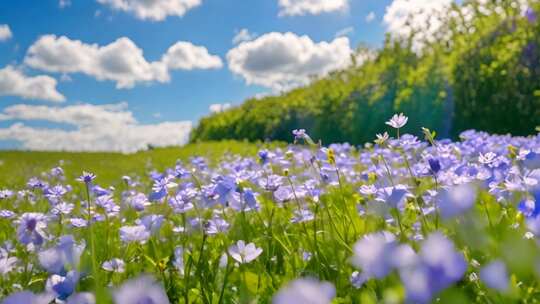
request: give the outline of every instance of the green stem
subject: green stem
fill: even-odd
[[[345,214],[345,216],[350,222],[354,232],[355,236],[358,235],[357,227],[356,226],[349,212],[345,197],[343,191],[343,186],[342,184],[340,171],[336,165],[334,165],[336,172],[337,175],[341,198]]]
[[[489,224],[491,229],[493,229],[493,227],[490,215],[487,207],[487,203],[486,202],[482,200],[482,204],[484,208],[488,221]]]
[[[95,245],[94,237],[92,220],[91,203],[90,191],[88,182],[84,185],[86,186],[87,203],[88,221],[87,226],[88,224],[88,230],[90,242],[90,246],[92,266],[92,270],[94,279],[96,293],[101,286],[99,283],[99,277],[98,270],[96,262]]]
[[[400,212],[401,211],[397,208],[394,209],[395,212],[398,224],[401,234],[402,238],[406,237],[405,236],[405,235],[402,225]]]
[[[408,160],[407,157],[403,151],[399,151],[402,156],[404,160],[406,167],[407,168],[413,182],[413,186],[416,192],[418,185],[417,180],[411,168]],[[426,229],[428,229],[428,223],[424,213],[418,200],[417,196],[415,192],[413,196],[416,207],[417,207],[424,225],[423,226],[424,234]]]
[[[227,262],[224,279],[223,282],[219,297],[218,304],[221,304],[223,300],[224,293],[228,282],[229,272],[230,274],[229,267],[229,261],[227,261]]]

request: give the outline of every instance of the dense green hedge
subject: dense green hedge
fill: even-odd
[[[192,141],[225,139],[272,140],[291,140],[290,130],[297,128],[306,128],[314,138],[319,138],[326,142],[344,142],[361,143],[373,139],[375,133],[385,131],[384,121],[395,112],[404,112],[410,119],[405,131],[415,133],[423,126],[437,130],[442,137],[456,137],[461,131],[472,128],[498,133],[511,133],[517,135],[531,134],[540,123],[540,21],[524,15],[521,9],[513,7],[512,1],[491,1],[490,8],[494,11],[496,6],[502,7],[505,13],[482,14],[477,8],[472,21],[465,21],[461,7],[456,5],[453,9],[457,14],[449,14],[442,27],[436,35],[436,42],[427,43],[420,54],[412,51],[412,42],[416,38],[403,39],[387,36],[383,47],[361,65],[356,65],[313,82],[308,86],[296,89],[278,96],[247,100],[240,106],[202,118],[192,133]],[[536,12],[540,12],[540,7],[537,0],[530,7]],[[465,4],[477,7],[475,3],[467,0]]]

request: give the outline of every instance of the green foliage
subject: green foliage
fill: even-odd
[[[425,42],[422,51],[415,53],[412,46],[417,37],[399,40],[388,36],[382,48],[376,52],[360,49],[358,53],[369,54],[365,62],[331,74],[308,85],[280,95],[248,100],[240,106],[202,118],[192,133],[192,141],[230,139],[265,140],[291,140],[290,130],[297,128],[307,129],[313,137],[328,142],[343,142],[362,143],[373,139],[373,135],[385,129],[384,121],[396,112],[405,112],[415,124],[409,124],[403,131],[418,134],[421,125],[437,131],[440,137],[457,137],[461,131],[473,128],[496,133],[531,134],[540,122],[540,32],[540,22],[529,22],[518,8],[514,8],[513,1],[494,1],[487,5],[493,12],[489,14],[482,14],[473,0],[465,2],[473,8],[473,19],[467,21],[460,6],[455,6],[443,22],[444,26],[436,33],[434,42]],[[504,10],[505,14],[495,13],[496,6]]]

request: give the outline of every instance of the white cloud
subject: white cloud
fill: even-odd
[[[6,41],[13,37],[10,27],[6,24],[0,24],[0,42]]]
[[[168,69],[174,70],[175,69],[187,70],[200,69],[210,69],[221,68],[223,64],[219,56],[211,55],[205,47],[193,45],[189,42],[180,41],[176,43],[168,49],[165,55],[163,56],[162,61]]]
[[[232,40],[232,43],[235,45],[245,41],[249,41],[255,39],[258,35],[255,33],[251,33],[248,31],[249,30],[244,28],[239,31],[236,31],[236,33]]]
[[[170,48],[160,61],[149,62],[144,58],[142,50],[132,41],[126,37],[122,37],[107,45],[87,44],[79,40],[72,40],[64,36],[46,35],[41,37],[29,48],[24,61],[28,66],[50,72],[69,73],[82,73],[94,77],[99,80],[107,80],[116,81],[116,88],[131,88],[136,84],[142,82],[166,82],[170,81],[169,70],[178,69],[197,69],[217,68],[221,66],[221,59],[216,56],[210,55],[204,47],[192,45],[188,42],[178,42]]]
[[[96,0],[102,4],[107,5],[114,9],[134,14],[138,19],[156,21],[163,21],[169,16],[176,16],[181,17],[189,10],[201,4],[202,0]]]
[[[85,104],[81,104],[62,107],[57,107],[20,104],[6,107],[0,114],[0,120],[45,120],[51,122],[68,124],[83,127],[89,127],[102,125],[117,124],[124,125],[137,123],[131,112],[127,111],[128,106],[126,102],[102,105]]]
[[[412,33],[416,33],[413,43],[413,49],[418,52],[422,49],[424,41],[432,42],[435,38],[434,35],[439,29],[442,24],[440,18],[446,14],[453,0],[394,0],[387,8],[383,20],[387,27],[387,31],[397,38],[408,38]]]
[[[342,29],[337,32],[336,32],[335,36],[336,38],[338,37],[347,36],[353,33],[354,33],[354,27],[350,26]]]
[[[348,0],[279,0],[278,4],[280,8],[279,16],[291,16],[304,15],[308,14],[317,15],[323,13],[333,12],[338,11],[344,11],[348,9]]]
[[[231,106],[231,104],[229,103],[225,103],[223,104],[211,104],[209,107],[209,111],[212,113],[216,113],[224,111],[230,108]]]
[[[228,52],[227,57],[229,68],[232,72],[243,77],[248,84],[255,84],[271,88],[278,91],[309,83],[311,77],[325,75],[330,71],[346,67],[351,61],[350,55],[352,51],[349,43],[349,39],[345,37],[340,37],[330,42],[323,41],[318,43],[313,42],[308,36],[298,36],[291,32],[284,33],[272,32],[264,35],[252,41],[242,43]]]
[[[102,105],[82,104],[63,107],[55,107],[24,105],[15,105],[5,108],[0,115],[0,119],[5,121],[12,120],[43,120],[55,123],[63,123],[75,126],[74,130],[68,130],[56,128],[38,128],[30,127],[20,122],[16,122],[9,127],[0,129],[0,140],[15,140],[21,143],[22,148],[32,150],[98,151],[116,151],[128,153],[144,149],[151,145],[156,147],[165,146],[181,145],[187,142],[192,125],[190,121],[164,122],[156,124],[139,124],[128,109],[126,103]]]
[[[365,21],[368,23],[370,23],[376,19],[376,15],[375,12],[372,11],[366,16]]]
[[[26,76],[22,71],[11,66],[7,66],[0,70],[0,96],[16,96],[25,99],[31,99],[44,100],[56,102],[61,102],[65,100],[64,96],[56,90],[57,81],[52,77],[43,75],[33,76]]]
[[[72,2],[71,4],[71,0],[59,0],[59,6],[60,8],[64,8],[70,6],[71,6]]]

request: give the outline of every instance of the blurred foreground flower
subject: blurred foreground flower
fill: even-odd
[[[438,231],[428,236],[427,240],[423,242],[421,250],[412,263],[400,269],[400,276],[406,290],[406,296],[408,300],[414,303],[429,303],[435,295],[461,279],[465,273],[467,268],[466,262],[462,253],[455,250],[454,244]]]
[[[168,304],[170,303],[164,290],[163,287],[152,278],[148,276],[141,276],[141,277],[127,281],[119,288],[113,292],[113,296],[115,304],[139,304],[143,303],[160,304]]]
[[[508,291],[509,287],[510,287],[509,283],[510,283],[508,274],[505,263],[499,260],[497,260],[490,263],[481,269],[480,273],[480,277],[485,284],[489,287],[503,292]]]
[[[293,281],[283,288],[274,296],[273,301],[274,304],[289,304],[293,303],[298,304],[329,304],[335,296],[335,288],[331,283],[325,282],[320,282],[315,279],[309,278],[301,278]]]
[[[441,190],[438,196],[438,207],[440,211],[443,218],[449,218],[457,216],[462,214],[469,210],[474,204],[477,195],[476,191],[472,185],[468,184],[461,184],[463,185],[454,186],[446,190],[446,189]]]

